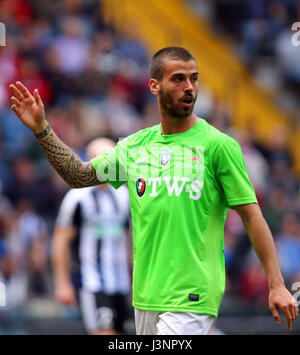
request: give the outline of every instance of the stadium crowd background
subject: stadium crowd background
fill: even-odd
[[[58,207],[68,188],[44,157],[32,133],[21,124],[10,108],[8,85],[20,79],[31,91],[37,87],[45,104],[47,118],[56,133],[84,159],[86,144],[93,138],[107,136],[116,140],[141,129],[160,122],[155,99],[148,90],[148,67],[151,54],[145,45],[136,38],[133,25],[127,24],[119,34],[112,27],[104,22],[101,4],[98,0],[39,1],[35,0],[0,0],[0,21],[6,25],[6,47],[0,47],[0,279],[6,286],[7,306],[0,308],[0,333],[28,333],[27,318],[53,318],[70,319],[78,317],[77,310],[61,307],[53,299],[53,283],[50,256],[51,239]],[[300,1],[229,0],[191,1],[188,6],[209,20],[215,32],[231,43],[233,49],[254,76],[275,92],[282,104],[296,111],[300,95],[300,46],[290,50],[291,24],[300,19]],[[300,280],[300,242],[299,177],[293,172],[293,162],[288,150],[288,135],[283,131],[275,132],[269,144],[259,145],[249,131],[239,131],[230,125],[231,114],[225,102],[215,99],[206,88],[201,88],[195,108],[196,113],[218,128],[235,137],[241,145],[250,178],[255,188],[262,210],[275,238],[282,271],[289,289],[293,283]],[[263,270],[251,247],[241,221],[237,214],[230,209],[225,231],[227,278],[227,286],[220,315],[270,314],[267,306],[268,286]]]

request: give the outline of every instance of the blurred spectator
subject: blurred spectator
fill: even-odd
[[[266,160],[260,152],[256,148],[253,142],[253,137],[250,131],[242,130],[238,130],[236,133],[236,138],[240,145],[242,149],[246,167],[250,180],[254,187],[259,202],[261,202],[267,187],[267,181],[269,172],[269,168]]]
[[[95,35],[95,39],[92,50],[92,57],[95,67],[99,72],[99,73],[106,74],[114,75],[115,72],[119,70],[119,66],[122,60],[116,51],[115,46],[115,39],[113,35],[110,30],[106,30]]]
[[[278,57],[279,62],[285,75],[285,79],[288,85],[294,89],[299,90],[300,80],[300,68],[299,51],[299,47],[294,46],[291,40],[293,33],[290,28],[286,28],[280,35],[276,40],[276,53]]]
[[[12,256],[9,252],[6,246],[3,246],[3,240],[0,244],[2,244],[2,249],[0,257],[0,281],[5,285],[6,297],[6,307],[10,310],[14,311],[24,305],[27,299],[28,293],[28,285],[26,271],[25,269],[20,269]],[[0,320],[1,318],[1,312],[0,314]]]
[[[249,302],[249,306],[253,309],[251,310],[261,312],[264,310],[267,311],[268,302],[269,288],[267,279],[264,271],[258,260],[252,263],[242,271],[241,276],[239,282],[239,291],[238,293],[240,297]]]
[[[85,24],[82,19],[74,16],[75,17],[67,17],[63,19],[62,30],[62,34],[55,38],[53,42],[52,48],[57,58],[60,71],[64,74],[69,75],[76,74],[82,72],[85,68],[87,64],[90,49],[90,45],[87,39],[84,26]]]
[[[9,95],[8,88],[8,84],[16,77],[17,73],[17,65],[18,53],[17,42],[16,38],[8,35],[7,42],[10,44],[3,50],[4,47],[0,47],[0,74],[1,72],[0,81],[0,109],[5,109],[7,104]]]
[[[138,130],[141,129],[142,125],[141,120],[133,106],[129,104],[128,99],[128,92],[124,88],[117,85],[111,84],[109,88],[107,97],[101,102],[99,107],[101,112],[107,117],[108,122],[111,136],[119,138],[128,135],[128,133],[133,133]]]
[[[288,169],[292,167],[292,159],[288,147],[288,134],[287,130],[283,127],[274,127],[269,136],[269,141],[265,151],[266,158],[271,166],[279,161],[283,163],[286,167]]]
[[[257,1],[247,1],[248,8],[252,9],[253,17],[245,21],[242,26],[242,39],[244,42],[244,60],[251,64],[255,58],[260,55],[272,55],[274,52],[274,39],[276,39],[279,33],[284,29],[287,22],[287,10],[284,3],[281,1],[274,0],[269,2]]]
[[[281,267],[282,273],[288,284],[292,284],[293,282],[300,281],[300,217],[298,213],[290,213],[285,215],[282,224],[281,230],[278,234],[276,239],[276,243],[280,265]]]
[[[10,21],[9,20],[13,19],[16,24],[21,27],[25,25],[29,24],[32,19],[32,10],[31,5],[29,0],[2,0],[1,3],[0,14],[1,12],[1,19],[5,21],[6,20]]]
[[[44,74],[48,79],[52,89],[52,101],[49,103],[53,105],[57,103],[63,94],[67,87],[66,78],[61,72],[58,60],[54,50],[50,48],[51,49],[45,49],[42,65],[42,70]]]
[[[225,37],[228,43],[228,39],[232,45],[234,53],[238,55],[246,65],[252,73],[256,74],[256,79],[267,85],[272,86],[280,104],[284,105],[295,112],[299,111],[299,88],[300,78],[299,55],[299,48],[292,43],[292,37],[294,33],[291,29],[293,23],[299,22],[300,16],[300,0],[243,0],[239,1],[231,0],[214,0],[210,2],[214,14],[211,18],[211,25],[219,35]],[[265,75],[269,76],[266,81]],[[196,4],[194,9],[198,10]],[[189,4],[194,4],[191,0]]]
[[[38,68],[38,64],[32,59],[24,59],[20,62],[19,67],[18,80],[21,80],[28,88],[30,92],[33,92],[36,87],[39,91],[43,98],[45,105],[47,105],[51,99],[52,95],[52,89],[50,85],[49,80],[39,72]]]
[[[148,65],[149,63],[147,50],[144,44],[139,41],[137,37],[137,32],[134,23],[125,23],[122,28],[121,32],[117,38],[116,48],[120,55],[128,59],[130,59],[137,64],[142,73],[148,70]]]
[[[263,213],[266,220],[274,236],[277,234],[281,225],[282,220],[286,212],[291,208],[290,204],[290,200],[288,195],[284,187],[280,185],[274,185],[269,191],[268,195],[266,195],[265,201],[263,207]]]
[[[3,141],[3,149],[5,150],[5,154],[3,155],[2,159],[8,159],[10,160],[19,155],[23,152],[24,154],[32,139],[31,133],[27,127],[23,126],[18,122],[14,119],[14,115],[12,111],[8,108],[6,109],[0,110],[0,129]]]
[[[41,196],[40,189],[40,181],[37,170],[37,166],[27,156],[23,156],[16,160],[13,166],[13,183],[10,189],[6,192],[9,197],[15,204],[22,199],[27,201],[31,203],[33,207],[37,210],[45,203],[44,196]]]
[[[209,116],[209,120],[212,125],[219,130],[226,133],[230,135],[232,135],[232,134],[229,130],[230,117],[231,115],[229,111],[229,109],[224,99],[223,99],[219,97],[214,97],[213,101],[211,104],[212,106],[211,111],[208,116]]]
[[[29,271],[28,276],[29,297],[50,297],[52,293],[52,276],[50,272],[50,268],[48,250],[48,239],[46,235],[41,234],[34,238],[31,242],[28,248],[28,269]]]

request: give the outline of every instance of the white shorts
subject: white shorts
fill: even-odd
[[[212,326],[216,318],[209,315],[192,313],[190,312],[165,312],[147,311],[135,309],[135,316],[136,334],[139,335],[206,335]]]

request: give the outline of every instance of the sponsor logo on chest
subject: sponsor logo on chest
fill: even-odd
[[[192,180],[187,177],[183,177],[173,176],[175,177],[167,176],[162,177],[150,177],[147,182],[144,178],[138,178],[136,181],[136,192],[139,198],[140,197],[144,196],[147,186],[150,188],[149,197],[158,197],[158,186],[164,185],[166,189],[169,196],[180,196],[184,192],[188,193],[188,197],[191,199],[196,200],[200,199],[203,186],[203,181],[197,180],[198,179]]]
[[[144,194],[146,190],[146,183],[145,179],[141,178],[138,178],[136,181],[136,192],[139,197],[142,197]]]
[[[185,147],[184,153],[182,156],[182,152],[178,147],[175,154],[168,148],[164,149],[159,156],[159,161],[160,165],[163,169],[165,176],[149,177],[145,174],[141,176],[136,176],[135,181],[136,194],[140,198],[144,196],[147,188],[149,188],[148,197],[155,197],[164,190],[166,190],[169,196],[179,196],[184,192],[188,193],[189,198],[196,200],[200,199],[203,186],[204,174],[203,175],[204,151],[202,147]],[[179,176],[175,173],[172,177],[168,169],[171,169],[171,158],[173,161],[173,168],[187,173],[189,171],[188,177],[186,176]],[[190,169],[193,169],[196,168],[196,173],[192,174]],[[140,158],[138,161],[141,165]],[[168,171],[169,173],[165,174]]]

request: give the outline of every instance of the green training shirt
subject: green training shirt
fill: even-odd
[[[256,196],[247,174],[241,148],[234,139],[219,131],[201,118],[192,128],[182,133],[165,135],[161,135],[161,124],[139,131],[120,141],[114,149],[92,160],[99,180],[108,182],[117,188],[128,181],[133,233],[133,305],[136,309],[155,311],[192,312],[217,316],[225,285],[224,228],[228,208],[232,206],[257,202]]]

